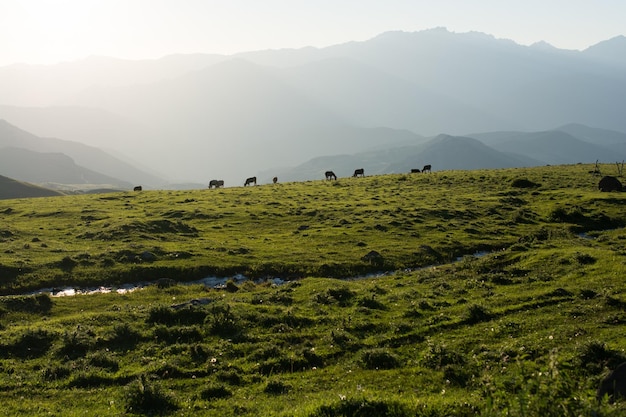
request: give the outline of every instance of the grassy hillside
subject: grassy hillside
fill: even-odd
[[[626,320],[624,204],[626,195],[599,193],[591,165],[385,176],[185,192],[161,191],[0,201],[0,234],[5,250],[0,255],[2,290],[4,294],[48,286],[97,285],[167,278],[145,289],[123,294],[114,293],[55,298],[45,295],[0,297],[0,408],[8,415],[136,415],[423,416],[503,416],[624,415],[624,405],[596,404],[595,387],[608,369],[625,360]],[[237,272],[253,278],[274,277],[291,278],[286,284],[232,280],[219,289],[181,283],[209,275],[229,275]],[[360,280],[355,277],[375,270],[389,272]]]
[[[7,199],[11,199],[35,197],[41,197],[60,196],[62,193],[35,185],[19,181],[0,175],[0,200]]]

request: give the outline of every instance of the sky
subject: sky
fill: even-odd
[[[352,41],[364,41],[384,32],[397,30],[411,32],[441,27],[457,33],[476,31],[511,40],[523,45],[545,41],[559,48],[582,50],[601,41],[626,34],[626,1],[620,0],[288,0],[0,0],[0,66],[16,63],[47,64],[77,60],[95,55],[129,59],[153,59],[176,53],[208,53],[229,54],[255,50],[327,46]]]

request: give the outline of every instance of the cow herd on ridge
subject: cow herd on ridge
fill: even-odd
[[[209,182],[208,189],[215,188],[219,188],[224,187],[224,181],[214,179]],[[257,176],[247,178],[244,183],[244,187],[246,186],[257,185]],[[411,169],[411,173],[421,173],[431,172],[431,165],[425,165],[422,170],[418,169]],[[334,172],[329,170],[325,172],[325,180],[337,180],[337,176]],[[363,167],[357,169],[356,168],[352,177],[363,177],[365,176]],[[278,177],[274,176],[272,181],[275,185],[278,181]]]

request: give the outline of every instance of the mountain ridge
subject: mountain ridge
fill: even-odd
[[[459,137],[471,132],[506,131],[538,132],[573,123],[626,132],[622,109],[626,107],[626,74],[619,65],[604,58],[622,50],[623,39],[619,37],[584,51],[563,50],[542,45],[527,46],[479,32],[453,33],[444,28],[415,32],[385,32],[369,40],[339,44],[326,47],[244,52],[227,56],[177,55],[148,62],[118,62],[93,58],[80,77],[73,78],[83,84],[68,84],[67,90],[46,97],[48,103],[64,106],[63,135],[50,134],[62,130],[51,123],[43,124],[44,116],[23,108],[15,110],[21,99],[15,95],[16,74],[5,78],[7,68],[0,68],[0,96],[9,108],[0,106],[0,116],[28,130],[39,129],[37,135],[83,141],[85,136],[98,137],[99,144],[109,141],[116,151],[138,160],[140,164],[165,173],[170,181],[203,183],[213,178],[224,178],[229,183],[238,183],[250,175],[286,166],[295,166],[317,156],[362,152],[373,146],[390,146],[402,140],[399,132],[410,131],[418,135],[433,136],[443,132]],[[22,76],[33,78],[27,93],[57,91],[59,86],[46,86],[45,74],[33,67]],[[104,113],[93,114],[96,130],[80,124],[80,108],[94,108]],[[80,74],[80,63],[51,68],[55,77]],[[358,133],[381,127],[389,129],[390,135],[359,141]],[[115,75],[110,85],[104,85],[101,72],[107,70]],[[109,122],[110,131],[97,132]]]

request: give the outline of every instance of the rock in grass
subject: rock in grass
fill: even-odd
[[[601,381],[600,385],[597,391],[597,399],[600,400],[606,395],[611,403],[618,399],[626,399],[626,362],[623,362]]]
[[[622,191],[623,188],[621,183],[616,177],[610,176],[604,176],[600,181],[598,187],[601,192]]]

